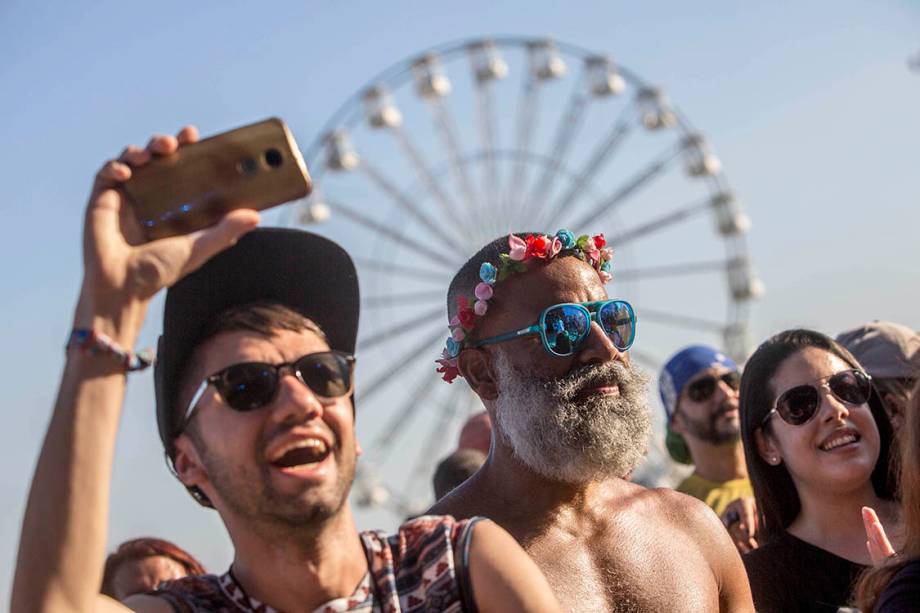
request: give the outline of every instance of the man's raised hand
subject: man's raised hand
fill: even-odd
[[[141,229],[130,209],[121,187],[131,176],[132,169],[146,165],[153,157],[173,154],[179,148],[198,140],[197,129],[188,125],[175,136],[157,135],[151,138],[146,148],[127,146],[119,158],[106,163],[96,176],[85,217],[83,241],[84,263],[84,279],[76,321],[77,327],[93,327],[99,317],[114,318],[131,328],[139,328],[147,304],[156,292],[175,283],[219,252],[235,243],[240,237],[258,224],[259,216],[255,211],[240,209],[228,213],[214,226],[185,235],[160,239],[145,244]],[[130,332],[125,342],[134,341]]]

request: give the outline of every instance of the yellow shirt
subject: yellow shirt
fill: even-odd
[[[721,516],[728,504],[741,497],[752,497],[753,493],[750,481],[746,478],[736,479],[720,483],[707,480],[693,474],[683,481],[676,489],[681,492],[694,497],[702,501],[715,511],[717,515]]]

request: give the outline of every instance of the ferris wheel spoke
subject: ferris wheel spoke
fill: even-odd
[[[413,363],[413,359],[423,353],[430,352],[434,358],[437,354],[437,346],[445,339],[445,331],[439,328],[432,334],[403,354],[387,360],[387,364],[392,364],[393,366],[378,376],[369,383],[362,386],[359,400],[363,402],[367,401],[394,379],[400,373]],[[433,371],[432,378],[437,382],[438,378]],[[430,364],[434,365],[435,361],[432,359]]]
[[[365,160],[357,167],[362,170],[368,178],[395,202],[421,224],[434,233],[455,251],[460,257],[465,253],[453,237],[448,234],[443,228],[428,217],[412,199],[402,192],[379,170]]]
[[[527,156],[530,152],[530,142],[534,131],[533,127],[539,110],[539,86],[541,82],[534,77],[532,72],[528,71],[523,84],[518,105],[519,110],[516,128],[516,150],[520,154],[516,157],[505,192],[503,207],[504,216],[510,223],[516,221],[512,216],[526,181],[527,162]]]
[[[546,200],[550,195],[554,179],[565,166],[565,162],[571,145],[586,114],[585,109],[591,98],[585,86],[585,74],[583,68],[576,80],[565,111],[562,115],[557,126],[553,144],[548,156],[551,162],[545,167],[533,187],[528,193],[527,200],[522,204],[521,211],[527,211],[527,216],[532,219],[539,219]]]
[[[498,226],[495,214],[497,208],[498,174],[495,156],[495,137],[493,90],[493,80],[479,81],[477,90],[480,138],[485,156],[485,169],[483,175],[483,186],[482,213],[493,220],[493,226]]]
[[[436,308],[425,312],[409,320],[397,324],[362,340],[359,344],[359,348],[363,350],[368,350],[381,343],[397,335],[414,329],[427,324],[434,323],[443,316],[444,307],[441,305]]]
[[[448,110],[440,98],[432,98],[429,103],[434,115],[436,128],[447,150],[452,174],[460,192],[467,201],[469,208],[475,208],[477,201],[471,181],[461,160],[461,154],[453,119]]]
[[[328,200],[330,205],[353,221],[378,233],[379,237],[388,239],[396,245],[408,248],[434,261],[439,263],[452,272],[463,263],[457,260],[451,260],[444,255],[430,248],[384,224],[370,218],[338,201]]]
[[[456,212],[459,208],[441,187],[439,183],[423,160],[417,148],[409,135],[400,125],[391,130],[400,148],[409,160],[417,176],[438,203],[443,211],[454,223],[468,231],[470,229],[463,226],[463,222]]]
[[[363,304],[363,308],[378,308],[392,306],[397,304],[404,305],[411,305],[428,304],[434,301],[443,301],[445,298],[445,291],[421,291],[419,292],[411,292],[399,294],[386,294],[375,296],[370,296],[362,300]]]
[[[407,396],[404,402],[395,410],[374,441],[371,447],[377,451],[375,462],[379,465],[385,463],[388,458],[390,451],[396,447],[395,443],[399,440],[400,433],[405,431],[405,425],[410,422],[423,407],[430,407],[423,400],[427,398],[433,387],[439,383],[440,379],[429,374],[421,379]]]
[[[671,226],[684,220],[696,213],[704,211],[711,206],[712,199],[708,198],[700,202],[695,202],[670,212],[652,220],[613,236],[609,240],[614,247],[619,247],[632,241],[666,229]]]
[[[728,267],[730,262],[726,260],[713,260],[690,263],[627,269],[622,269],[615,272],[616,280],[661,278],[718,272],[723,274]]]
[[[707,331],[720,334],[724,333],[725,327],[724,323],[697,317],[665,312],[651,309],[643,308],[640,314],[642,319],[690,329],[696,331]]]
[[[445,273],[420,268],[403,264],[399,264],[374,260],[367,258],[353,257],[354,260],[359,270],[367,270],[389,275],[397,275],[408,276],[415,280],[425,279],[434,282],[446,287],[449,279]]]
[[[573,231],[577,234],[589,224],[612,211],[664,170],[680,155],[682,148],[679,146],[670,148],[656,158],[652,162],[600,203],[577,220]]]
[[[567,209],[583,194],[586,188],[590,185],[598,171],[612,158],[626,138],[632,131],[634,123],[635,106],[631,103],[621,111],[621,116],[614,124],[612,128],[582,168],[568,190],[558,198],[550,209],[550,214],[546,223],[540,226],[550,229]]]

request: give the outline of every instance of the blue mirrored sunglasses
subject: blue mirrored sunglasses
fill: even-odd
[[[636,316],[632,306],[627,302],[620,300],[603,301],[582,303],[563,303],[550,306],[542,311],[536,324],[524,328],[474,342],[469,346],[474,348],[536,334],[540,336],[545,351],[554,356],[566,357],[577,353],[589,333],[592,320],[598,322],[613,344],[620,351],[627,351],[635,341],[636,325]]]

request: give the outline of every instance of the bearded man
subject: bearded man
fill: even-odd
[[[734,361],[716,348],[703,345],[692,345],[681,350],[666,362],[659,377],[659,389],[666,416],[666,445],[670,455],[677,462],[694,466],[693,472],[677,486],[676,490],[702,500],[720,516],[739,550],[744,553],[757,547],[758,522],[753,492],[749,479],[741,440],[739,405],[740,372]]]
[[[650,431],[647,392],[648,377],[631,365],[627,352],[635,336],[635,316],[629,303],[609,299],[603,284],[610,280],[610,254],[601,235],[576,237],[562,229],[554,236],[517,234],[490,242],[459,270],[449,287],[448,304],[451,333],[438,370],[449,381],[461,375],[483,403],[495,426],[487,463],[473,476],[431,509],[459,517],[488,516],[515,537],[545,574],[564,609],[580,611],[754,611],[741,559],[714,514],[702,502],[670,490],[649,490],[624,479],[644,456]]]

